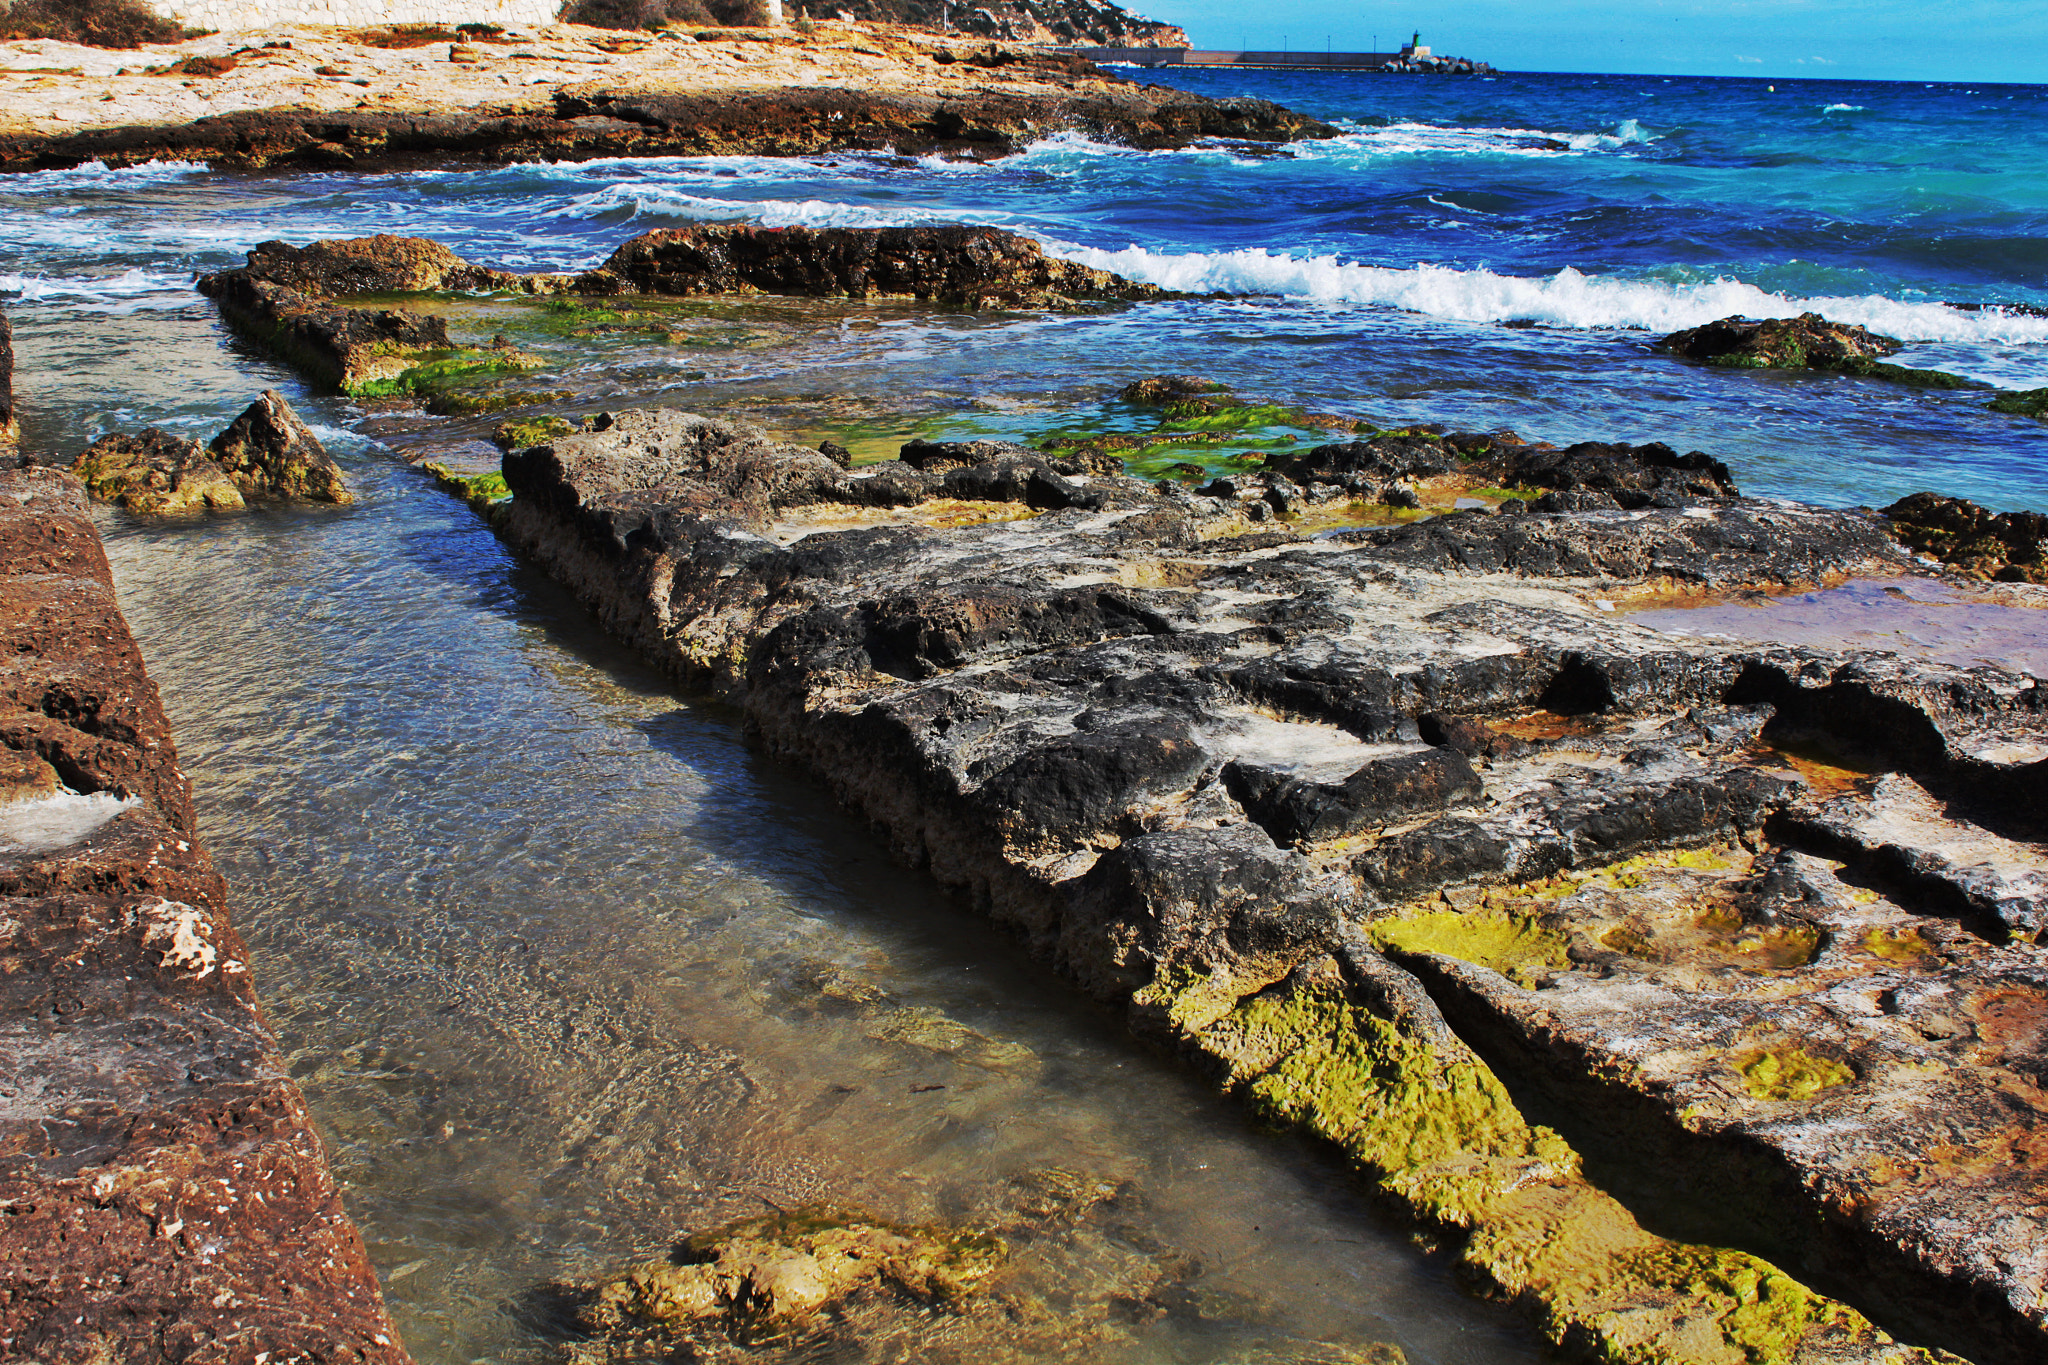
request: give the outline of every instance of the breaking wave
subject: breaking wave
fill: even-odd
[[[124,311],[138,308],[187,306],[194,300],[192,275],[135,269],[112,276],[89,278],[0,273],[0,296],[19,303],[74,303],[119,307]]]
[[[1430,265],[1402,269],[1347,263],[1334,256],[1291,256],[1262,249],[1182,254],[1157,253],[1135,246],[1116,252],[1048,241],[1051,255],[1171,289],[1194,293],[1274,294],[1332,304],[1381,305],[1457,321],[1484,322],[1527,320],[1580,329],[1634,329],[1667,332],[1738,314],[1765,317],[1815,312],[1837,322],[1863,325],[1905,340],[2005,344],[2048,343],[2048,320],[1990,310],[1965,312],[1940,303],[1905,302],[1880,296],[1795,298],[1727,278],[1689,284],[1589,275],[1568,267],[1548,277],[1532,278]]]
[[[556,215],[580,218],[615,218],[657,217],[696,222],[745,222],[767,227],[889,227],[964,222],[989,223],[1009,221],[1010,216],[934,205],[876,206],[817,199],[795,200],[774,199],[738,200],[698,195],[644,183],[617,184],[575,199],[555,211]]]

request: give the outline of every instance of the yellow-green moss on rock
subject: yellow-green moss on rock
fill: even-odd
[[[1567,939],[1530,918],[1490,909],[1477,909],[1466,913],[1455,910],[1431,911],[1375,922],[1370,929],[1376,947],[1410,953],[1438,953],[1495,970],[1525,985],[1541,970],[1568,967]]]
[[[1737,1060],[1735,1065],[1748,1092],[1757,1099],[1778,1102],[1810,1100],[1822,1091],[1846,1084],[1856,1079],[1854,1070],[1839,1060],[1815,1055],[1796,1045],[1788,1044],[1751,1053]]]

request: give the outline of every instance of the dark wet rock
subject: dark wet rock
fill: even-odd
[[[997,441],[959,441],[937,442],[915,439],[901,446],[898,458],[904,463],[921,470],[942,472],[954,467],[969,467],[1001,459],[1022,460],[1044,464],[1044,458],[1039,452],[1018,443]]]
[[[1303,484],[1331,484],[1361,494],[1374,494],[1393,481],[1447,474],[1460,467],[1457,452],[1444,440],[1415,432],[1386,433],[1367,440],[1321,445],[1306,451],[1277,451],[1266,457],[1266,468]]]
[[[848,448],[828,439],[820,442],[818,450],[843,468],[851,468],[853,463],[852,453]]]
[[[316,437],[278,392],[268,389],[209,445],[208,452],[247,497],[271,496],[343,504],[354,501],[337,466]]]
[[[1583,442],[1560,449],[1525,444],[1499,447],[1484,463],[1489,474],[1497,471],[1502,485],[1554,490],[1529,504],[1534,512],[1595,510],[1588,506],[1552,506],[1553,494],[1560,499],[1587,494],[1597,495],[1609,505],[1625,509],[1685,507],[1730,501],[1740,496],[1728,466],[1699,451],[1681,455],[1661,443],[1636,445]]]
[[[1155,376],[1132,381],[1119,391],[1119,397],[1130,403],[1166,408],[1175,413],[1205,415],[1240,402],[1223,383],[1198,376],[1182,375],[1178,376]]]
[[[1754,320],[1734,316],[1669,335],[1659,343],[1660,348],[1687,359],[1733,368],[1810,369],[1881,378],[1927,387],[1946,388],[1981,387],[1970,380],[1944,372],[1892,365],[1881,359],[1900,350],[1903,342],[1860,326],[1832,323],[1813,312],[1795,318]]]
[[[112,434],[99,438],[79,456],[72,470],[94,496],[144,515],[241,508],[246,502],[235,481],[199,442],[151,428],[136,435]]]
[[[1729,1359],[1931,1361],[1880,1336],[1863,1315],[2015,1365],[2048,1341],[2038,1184],[2048,1167],[2030,1144],[2044,1108],[2030,1090],[1992,1124],[1975,1074],[1912,1071],[1913,1103],[1994,1136],[2007,1173],[1981,1181],[1965,1156],[1929,1169],[1892,1129],[1867,1125],[1876,1161],[1849,1169],[1776,1120],[1814,1083],[1874,1116],[1901,1098],[1883,1074],[1836,1071],[1732,1022],[1725,1056],[1677,1099],[1630,1040],[1687,1036],[1617,987],[1641,930],[1621,910],[1583,935],[1546,917],[1551,899],[1724,863],[1729,848],[1775,856],[1845,821],[1845,878],[1879,862],[1884,812],[1810,815],[1807,787],[1771,745],[1860,746],[1947,805],[1918,882],[1901,876],[1893,913],[1939,923],[2044,972],[2016,911],[1955,909],[1943,877],[1994,908],[2015,894],[1969,876],[1980,836],[2020,845],[2048,793],[2038,683],[2000,670],[1659,634],[1603,609],[1611,598],[1673,587],[1731,593],[1910,565],[1873,516],[1745,501],[1712,461],[1613,446],[1554,451],[1496,438],[1441,440],[1463,466],[1510,458],[1590,492],[1684,479],[1691,505],[1506,517],[1470,512],[1303,541],[1284,528],[1243,535],[1253,507],[1272,515],[1270,475],[1244,475],[1223,498],[1107,475],[1064,480],[1087,500],[1046,498],[1054,473],[1005,450],[848,471],[743,428],[675,414],[617,414],[610,427],[509,455],[502,532],[677,678],[736,704],[765,750],[818,772],[891,846],[1275,1121],[1335,1142],[1376,1187],[1433,1230],[1475,1284],[1534,1306],[1555,1338],[1646,1364],[1683,1331]],[[1751,1164],[1722,1224],[1667,1222],[1661,1206],[1615,1199],[1606,1169],[1521,1102],[1551,991],[1604,1002],[1586,1052],[1558,1068],[1585,1081],[1587,1117],[1729,1136]],[[1821,936],[1796,927],[1805,895],[1776,884],[1733,905],[1729,946],[1695,914],[1658,987],[1705,1011],[1807,1010]],[[1665,1183],[1711,1189],[1718,1138],[1677,1147]],[[933,518],[964,501],[1035,512],[969,523]],[[2014,1018],[2048,1008],[2037,984],[2012,986]],[[1460,1001],[1513,1002],[1497,1032]],[[1936,991],[1944,969],[1931,959],[1898,987]],[[1939,1213],[1943,1189],[1974,1210],[1966,1222]],[[1713,1090],[1711,1123],[1685,1108]]]
[[[271,1358],[406,1365],[358,1233],[344,1213],[317,1134],[258,1008],[222,881],[202,846],[167,721],[116,602],[111,576],[80,485],[58,470],[0,472],[0,620],[10,644],[0,677],[0,769],[46,793],[40,801],[0,803],[0,1035],[8,1097],[0,1127],[0,1339],[9,1358],[72,1362]],[[68,807],[67,822],[30,824],[23,817],[49,801]]]
[[[801,156],[838,151],[889,151],[980,159],[1010,155],[1060,129],[1144,148],[1180,148],[1211,137],[1274,143],[1334,136],[1338,130],[1267,101],[1247,98],[1215,99],[1158,86],[1078,84],[1057,93],[1025,94],[994,88],[964,99],[828,88],[699,95],[671,91],[583,86],[556,91],[551,106],[419,113],[364,109],[309,112],[281,109],[235,112],[183,124],[122,126],[62,134],[17,134],[0,137],[0,173],[48,170],[93,162],[122,167],[166,160],[199,160],[221,170],[313,168],[363,171],[467,168],[628,156],[709,155]]]
[[[2048,388],[2038,388],[2031,390],[2009,392],[1994,399],[1987,405],[1991,410],[2006,413],[2048,419]]]
[[[247,268],[200,276],[198,290],[215,301],[226,321],[317,381],[351,393],[394,381],[422,357],[454,349],[443,318],[410,310],[347,307],[264,279]]]
[[[964,309],[1065,307],[1082,301],[1147,299],[1161,295],[1158,288],[1046,256],[1036,240],[995,228],[958,226],[870,228],[761,228],[745,225],[700,225],[681,229],[656,229],[624,243],[598,270],[579,278],[574,287],[589,293],[631,291],[674,296],[763,293],[820,297],[906,297]]]
[[[1223,770],[1222,780],[1251,818],[1280,845],[1340,838],[1404,818],[1478,800],[1483,786],[1465,756],[1452,749],[1433,749],[1372,760],[1338,783],[1302,779],[1285,770],[1234,761]]]
[[[2048,516],[2035,512],[1994,513],[1978,504],[1922,491],[1902,499],[1883,509],[1895,536],[1904,543],[1972,577],[2013,582],[2048,583]]]
[[[14,358],[12,328],[4,312],[0,310],[0,444],[19,440],[19,427],[14,404],[13,382]]]

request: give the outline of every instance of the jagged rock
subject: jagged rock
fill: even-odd
[[[1906,544],[1976,578],[2013,582],[2048,583],[2048,516],[2035,512],[1994,513],[1976,503],[1920,491],[1882,509],[1896,537]]]
[[[10,443],[19,440],[19,428],[14,406],[13,384],[14,358],[12,329],[4,311],[0,311],[0,443]]]
[[[313,433],[298,417],[281,394],[268,389],[209,445],[208,450],[245,496],[274,496],[343,504],[354,501],[337,466]]]
[[[2024,1136],[2048,1103],[2024,1098],[1991,1125],[1969,1076],[1916,1071],[1917,1102],[2011,1143],[2015,1175],[1984,1186],[1962,1172],[1862,1173],[1861,1205],[1833,1199],[1777,1095],[1849,1085],[1862,1105],[1889,1101],[1763,1039],[1740,1038],[1738,1080],[1715,1101],[1758,1169],[1796,1172],[1742,1208],[1788,1238],[1767,1264],[1741,1227],[1666,1241],[1580,1172],[1581,1154],[1519,1106],[1460,1035],[1495,1043],[1461,1015],[1446,1025],[1423,988],[1489,971],[1488,999],[1594,985],[1632,939],[1573,936],[1543,918],[1548,890],[1703,858],[1716,846],[1779,850],[1815,822],[1775,743],[1864,752],[1945,800],[1959,839],[1991,821],[2011,844],[2048,825],[2039,685],[1998,671],[1658,634],[1588,601],[1671,584],[1730,591],[1908,568],[1911,562],[1870,515],[1744,501],[1712,460],[1640,447],[1526,448],[1504,437],[1432,441],[1468,465],[1498,458],[1596,494],[1670,476],[1689,505],[1504,517],[1469,512],[1302,541],[1283,528],[1237,536],[1253,506],[1270,513],[1271,474],[1235,480],[1227,501],[1110,474],[1072,479],[1054,500],[1047,469],[1005,448],[932,450],[859,472],[743,428],[672,414],[616,414],[610,427],[508,455],[500,532],[570,585],[617,632],[687,683],[732,701],[769,752],[810,767],[879,827],[901,857],[963,893],[1151,1035],[1200,1058],[1265,1116],[1335,1142],[1379,1188],[1438,1231],[1474,1281],[1540,1306],[1548,1331],[1616,1360],[1648,1361],[1680,1332],[1697,1333],[1698,1357],[1928,1361],[1880,1336],[1854,1309],[2014,1365],[2047,1342],[2039,1212],[2020,1196],[2048,1167]],[[1790,927],[1804,896],[1773,883],[1754,955],[1683,961],[1666,986],[1716,1000],[1804,999],[1812,940]],[[1671,1029],[1618,992],[1589,1085],[1632,1057],[1626,1040]],[[1040,512],[968,524],[922,519],[935,495]],[[1678,1101],[1651,1086],[1630,1094],[1665,1126],[1692,1123]],[[1524,1049],[1543,1047],[1539,1014],[1524,1012],[1508,1030]],[[898,509],[886,523],[834,521],[833,506]],[[1943,1188],[1984,1214],[1959,1223],[1938,1212]],[[2030,1018],[2043,993],[2025,985],[2013,1006]],[[1715,977],[1753,962],[1769,981]],[[1794,1279],[1811,1275],[1854,1310]]]
[[[900,296],[967,309],[1065,307],[1081,301],[1155,299],[1162,290],[1047,256],[1035,240],[999,229],[979,227],[806,228],[764,229],[746,225],[703,225],[650,231],[623,244],[598,270],[577,279],[576,290],[602,294],[622,290],[681,296],[720,293],[754,293],[861,298]]]
[[[245,501],[236,483],[198,442],[149,428],[137,435],[112,434],[99,438],[79,456],[72,470],[93,495],[136,513],[158,514],[244,507]]]
[[[1860,326],[1833,323],[1813,312],[1795,318],[1755,320],[1734,316],[1668,335],[1658,346],[1680,357],[1723,367],[1827,370],[1938,388],[1974,387],[1974,382],[1942,371],[1916,369],[1885,363],[1881,358],[1901,350],[1903,342]]]
[[[0,801],[0,1121],[0,1347],[7,1358],[56,1362],[293,1359],[407,1365],[359,1234],[344,1212],[317,1133],[260,1012],[224,885],[203,845],[169,725],[117,603],[112,577],[82,489],[68,474],[47,467],[0,472],[0,631],[10,643],[0,667],[0,794],[28,784],[29,800]]]
[[[321,297],[376,294],[478,290],[531,290],[530,276],[485,268],[468,262],[440,243],[424,238],[379,234],[363,238],[320,240],[302,248],[274,240],[261,243],[248,253],[247,270],[255,277],[300,293]]]
[[[1637,446],[1585,442],[1558,449],[1529,445],[1501,446],[1484,463],[1504,485],[1555,490],[1529,503],[1531,512],[1594,510],[1596,505],[1627,509],[1685,507],[1735,500],[1740,493],[1727,466],[1697,450],[1682,456],[1660,442]],[[1579,494],[1573,506],[1561,504]],[[1598,504],[1584,495],[1595,495]]]

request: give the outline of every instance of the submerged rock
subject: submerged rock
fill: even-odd
[[[2038,388],[2031,390],[2010,392],[1992,400],[1988,405],[1991,410],[2006,413],[2048,419],[2048,388]]]
[[[1887,364],[1882,358],[1896,353],[1904,345],[1900,340],[1854,325],[1833,323],[1813,312],[1793,318],[1756,320],[1734,316],[1668,335],[1658,346],[1680,357],[1723,367],[1826,370],[1936,388],[1982,387],[1973,381],[1945,372]]]
[[[72,470],[93,495],[137,513],[158,514],[244,507],[249,499],[281,498],[342,504],[353,502],[338,467],[281,395],[268,389],[208,446],[152,428],[134,436],[113,434],[99,438],[76,461]]]
[[[136,513],[159,514],[245,507],[241,491],[225,469],[196,441],[150,428],[136,435],[111,434],[98,439],[79,456],[72,471],[94,496]]]
[[[982,1232],[900,1226],[850,1209],[822,1205],[739,1222],[688,1238],[676,1250],[671,1262],[649,1265],[603,1287],[585,1314],[586,1325],[599,1332],[646,1323],[674,1326],[716,1321],[735,1331],[802,1320],[861,1290],[880,1286],[928,1302],[946,1302],[974,1292],[1002,1263],[1008,1251],[1001,1239]]]
[[[1160,289],[1048,256],[1033,238],[989,227],[761,228],[745,225],[700,225],[648,232],[620,246],[601,268],[578,278],[573,288],[588,293],[631,291],[674,296],[758,293],[859,299],[895,296],[968,309],[1065,307],[1084,301],[1159,298]]]
[[[267,390],[209,445],[210,453],[245,496],[271,496],[344,504],[354,501],[339,469],[320,442],[277,391]]]
[[[679,414],[624,413],[507,457],[501,531],[679,679],[736,703],[768,751],[811,767],[882,829],[901,857],[959,890],[1151,1035],[1193,1054],[1265,1115],[1335,1142],[1375,1185],[1435,1231],[1474,1282],[1537,1307],[1546,1332],[1613,1360],[1694,1359],[1929,1361],[1865,1318],[2008,1365],[2048,1343],[2048,1266],[2026,1250],[2047,1236],[2033,1190],[2048,1172],[2027,1135],[2048,1113],[2030,1090],[1992,1124],[1973,1072],[1911,1071],[1920,1113],[1970,1119],[2011,1168],[1996,1180],[1920,1165],[1926,1128],[1865,1123],[1854,1182],[1783,1106],[1820,1103],[1830,1124],[1887,1112],[1901,1096],[1841,1048],[1733,1031],[1730,1070],[1699,1072],[1717,1097],[1711,1123],[1676,1092],[1614,1081],[1681,1012],[1603,988],[1622,946],[1665,931],[1602,920],[1589,938],[1548,915],[1545,886],[1632,883],[1711,848],[1825,844],[1854,877],[1921,868],[1880,893],[1889,923],[1925,926],[2020,894],[1964,875],[1977,847],[2007,858],[2048,829],[2038,683],[1999,670],[1658,634],[1603,610],[1631,592],[1734,592],[1904,570],[1912,563],[1871,516],[1747,501],[1712,458],[1637,445],[1533,446],[1509,438],[1390,432],[1237,481],[1218,498],[1107,473],[1059,477],[1008,448],[930,445],[862,471],[742,427]],[[1684,1133],[1664,1183],[1711,1190],[1744,1151],[1729,1225],[1668,1237],[1661,1210],[1612,1197],[1597,1146],[1520,1104],[1523,1056],[1546,1049],[1545,1000],[1569,989],[1604,1003],[1599,1035],[1560,1068],[1589,1080],[1578,1108]],[[1303,540],[1276,518],[1287,494],[1431,463],[1595,500],[1595,510],[1454,515]],[[1820,1002],[1833,981],[1783,895],[1746,940],[1680,961],[1660,985],[1732,1020],[1766,1000]],[[1772,745],[1819,746],[1910,777],[1948,810],[1940,822],[1802,815],[1806,786]],[[2048,979],[2025,914],[1997,909],[1958,921],[2010,939],[2013,1019],[2048,1010]],[[1947,969],[1930,959],[1884,989],[1939,991]],[[1036,514],[961,521],[954,508],[992,499]],[[1492,1004],[1446,1017],[1431,995]],[[1999,1066],[2023,1071],[2024,1028]],[[1973,1201],[1970,1219],[1947,1219],[1942,1199]],[[1941,857],[1883,853],[1887,838]]]
[[[1922,491],[1902,499],[1883,509],[1896,538],[1974,578],[2011,582],[2048,583],[2048,516],[2035,512],[1994,513],[1978,504]]]

